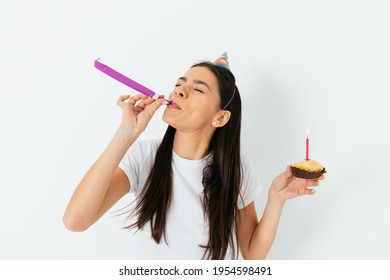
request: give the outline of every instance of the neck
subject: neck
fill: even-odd
[[[173,149],[176,154],[183,158],[193,160],[198,160],[204,158],[209,152],[209,144],[211,140],[212,134],[207,134],[196,132],[184,132],[176,131],[174,138]]]

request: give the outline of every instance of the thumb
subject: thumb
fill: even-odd
[[[292,171],[291,166],[287,166],[285,171],[281,173],[281,176],[283,180],[287,180],[293,176],[293,175]]]
[[[144,110],[148,112],[150,116],[153,116],[154,114],[163,103],[167,101],[166,100],[162,98],[161,99],[157,99],[153,102],[145,107]]]

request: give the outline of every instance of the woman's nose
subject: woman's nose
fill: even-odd
[[[184,99],[188,97],[188,93],[187,89],[183,86],[179,86],[181,87],[177,87],[175,90],[175,94],[177,97],[184,98]]]

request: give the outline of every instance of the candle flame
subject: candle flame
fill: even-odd
[[[309,135],[309,130],[307,128],[306,133],[308,137]]]

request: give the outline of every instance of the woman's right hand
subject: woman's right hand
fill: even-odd
[[[133,96],[127,95],[120,96],[117,101],[117,105],[121,107],[123,112],[121,125],[130,135],[138,137],[145,129],[154,114],[161,105],[166,101],[164,98],[154,99],[142,94],[138,94]]]

